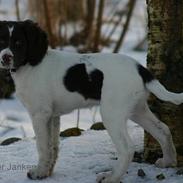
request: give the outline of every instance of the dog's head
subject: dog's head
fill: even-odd
[[[27,64],[27,63],[33,66],[39,64],[43,58],[46,53],[48,46],[48,42],[46,33],[42,30],[38,26],[37,24],[29,20],[25,20],[27,21],[14,22],[16,21],[0,21],[0,68],[9,69],[17,69],[22,66]]]

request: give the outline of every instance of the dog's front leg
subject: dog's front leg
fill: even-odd
[[[36,168],[30,170],[27,174],[27,176],[31,179],[42,179],[47,177],[51,175],[56,159],[57,155],[58,143],[57,144],[58,133],[55,133],[54,132],[54,127],[53,122],[56,122],[50,116],[49,112],[44,112],[46,113],[41,113],[33,115],[32,114],[32,119],[34,131],[36,136],[36,143],[39,156],[38,164]],[[57,119],[56,127],[58,127],[58,128],[57,132],[59,129],[58,121]],[[57,137],[52,137],[55,135],[53,134],[57,135]],[[55,151],[56,148],[56,153]]]
[[[58,116],[53,117],[51,119],[51,124],[50,122],[51,128],[51,139],[52,155],[51,154],[52,159],[51,161],[52,163],[52,169],[50,169],[50,172],[52,172],[58,156],[59,147],[59,143],[60,127],[60,117]]]

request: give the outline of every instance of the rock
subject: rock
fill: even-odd
[[[62,137],[67,137],[76,136],[80,136],[82,131],[84,131],[84,130],[77,128],[71,128],[67,129],[61,132],[60,135]]]
[[[13,137],[6,139],[2,142],[1,141],[1,145],[9,145],[18,141],[23,140],[21,138]]]
[[[180,169],[175,173],[178,175],[183,175],[183,168],[181,169]]]
[[[90,128],[90,129],[95,130],[105,130],[105,128],[102,122],[96,122],[98,123],[94,123]]]
[[[138,169],[138,171],[137,175],[143,178],[146,176],[146,175],[143,169]]]
[[[164,180],[165,178],[164,174],[160,173],[162,174],[160,174],[155,177],[159,180]]]

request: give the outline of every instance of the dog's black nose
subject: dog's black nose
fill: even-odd
[[[8,54],[4,54],[2,57],[3,63],[5,65],[10,65],[10,62],[13,57],[13,56]]]

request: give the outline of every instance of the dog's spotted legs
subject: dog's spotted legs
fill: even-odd
[[[113,168],[112,172],[110,173],[100,173],[97,179],[98,183],[120,183],[120,181],[122,177],[126,172],[131,161],[134,153],[133,144],[128,134],[126,124],[127,114],[122,108],[116,107],[115,113],[114,111],[112,114],[109,105],[103,105],[101,107],[101,111],[102,119],[107,130],[113,142],[114,143],[118,153],[118,159],[117,163]]]
[[[56,120],[51,120],[50,114],[48,111],[44,111],[46,112],[39,113],[32,115],[33,126],[36,137],[36,143],[39,155],[39,160],[38,164],[36,168],[30,170],[27,174],[27,176],[31,179],[42,179],[47,177],[51,175],[54,164],[55,164],[57,151],[58,147],[54,147],[57,146],[58,146],[58,144],[55,135],[52,137],[50,136],[54,134],[55,128],[53,124],[52,126],[53,121],[55,121]],[[56,123],[56,126],[58,126],[58,123]],[[54,145],[52,144],[53,142],[54,140]],[[56,149],[55,153],[54,150],[54,149]]]
[[[52,162],[52,169],[50,171],[52,172],[58,156],[59,146],[59,141],[60,125],[60,117],[58,116],[54,117],[52,117],[51,120],[51,132],[52,146],[51,144],[52,150],[52,156],[51,154],[52,160],[51,160]]]
[[[176,157],[176,150],[174,146],[171,133],[167,125],[162,122],[158,119],[156,117],[150,110],[147,104],[146,103],[136,108],[139,109],[133,113],[135,114],[130,118],[141,126],[148,132],[160,143],[163,153],[163,158],[158,159],[155,164],[159,167],[162,168],[168,167],[172,167],[176,166],[177,162]]]

